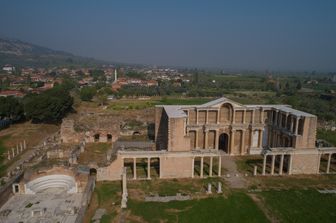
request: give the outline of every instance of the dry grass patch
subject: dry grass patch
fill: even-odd
[[[39,145],[38,144],[43,140],[52,134],[56,133],[61,128],[57,125],[45,124],[33,124],[29,122],[24,122],[26,123],[15,124],[6,129],[0,131],[0,137],[4,136],[9,135],[10,137],[4,141],[4,145],[8,148],[15,147],[17,143],[21,142],[25,139],[28,147]]]
[[[105,163],[106,161],[106,156],[108,149],[110,149],[112,145],[111,143],[87,143],[85,149],[86,150],[82,153],[80,155],[78,162],[82,164],[86,164],[87,165],[91,163],[96,163],[97,165],[101,165]]]

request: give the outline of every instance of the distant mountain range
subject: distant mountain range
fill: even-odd
[[[19,40],[0,38],[0,65],[1,67],[7,64],[10,64],[14,66],[23,66],[42,67],[65,66],[91,66],[105,64],[108,62],[85,57],[77,56],[67,52],[54,50],[48,48],[25,42]]]

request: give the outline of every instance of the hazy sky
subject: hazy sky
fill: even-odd
[[[201,1],[195,0],[152,0],[113,0],[107,1],[101,0],[91,1],[59,0],[55,1],[47,0],[36,1],[0,0],[0,36],[14,38],[55,49],[67,51],[75,54],[113,61],[165,65],[174,65],[204,67],[274,70],[319,70],[336,71],[336,0],[237,0],[227,1],[205,0]]]

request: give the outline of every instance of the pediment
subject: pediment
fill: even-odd
[[[227,103],[231,104],[234,108],[243,107],[245,106],[241,104],[224,97],[220,97],[222,98],[219,98],[215,100],[208,102],[199,106],[200,107],[212,107],[216,108],[220,107],[224,104]]]

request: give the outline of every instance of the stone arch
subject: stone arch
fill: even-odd
[[[229,153],[229,135],[227,133],[223,133],[219,135],[218,149],[224,151],[225,153]]]
[[[107,134],[107,142],[112,142],[112,134]]]
[[[91,176],[92,175],[96,175],[97,173],[97,169],[95,168],[90,168],[89,172]]]
[[[220,123],[232,123],[233,115],[233,106],[229,103],[226,103],[222,104],[222,105],[220,109]]]
[[[98,133],[97,132],[94,136],[94,142],[99,142],[100,138],[100,134]]]

